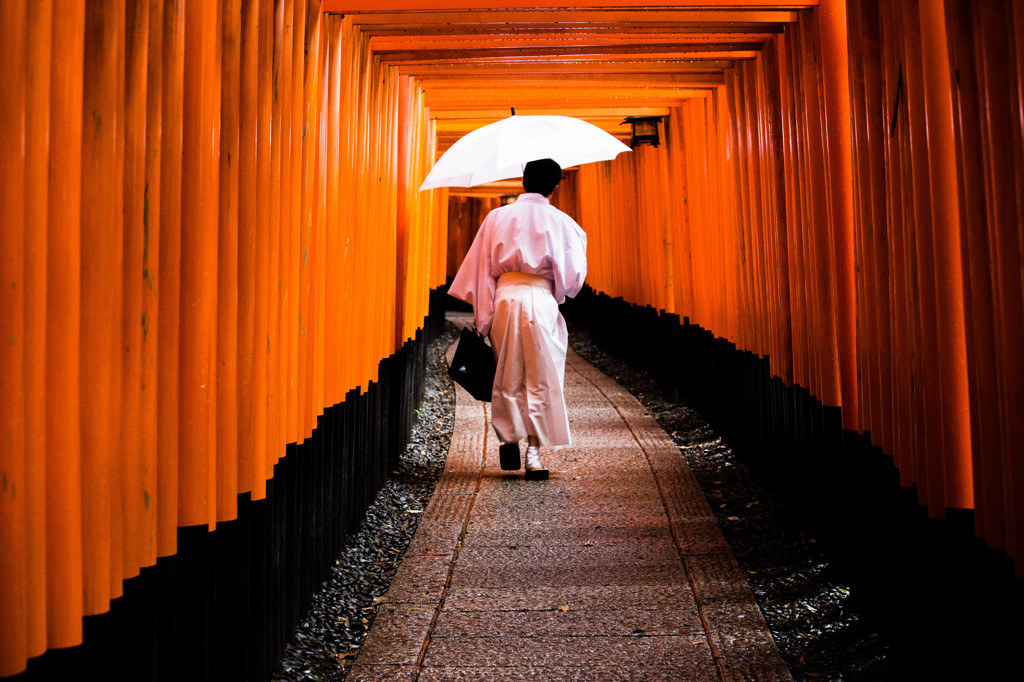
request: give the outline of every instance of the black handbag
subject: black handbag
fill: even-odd
[[[487,402],[491,399],[496,367],[492,349],[477,330],[463,327],[448,373],[451,378],[469,392],[475,399]]]

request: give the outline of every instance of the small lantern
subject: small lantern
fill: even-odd
[[[622,122],[631,124],[632,130],[631,147],[635,147],[643,144],[650,144],[657,148],[660,142],[658,130],[658,123],[661,122],[663,117],[659,116],[629,116]]]
[[[500,205],[503,206],[510,205],[516,201],[517,195],[513,193],[508,194],[504,194],[500,196]]]

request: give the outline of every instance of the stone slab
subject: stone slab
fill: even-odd
[[[589,668],[613,661],[622,666],[653,665],[692,666],[694,670],[715,667],[710,648],[703,637],[598,637],[557,637],[439,638],[430,640],[422,667],[454,667],[556,666]]]
[[[394,665],[381,665],[373,664],[369,665],[355,664],[349,669],[345,678],[347,682],[368,682],[380,680],[399,681],[416,681],[420,668],[416,665],[408,665],[404,666]]]
[[[685,558],[685,562],[688,574],[692,582],[698,603],[707,604],[719,601],[753,601],[752,593],[738,564],[731,554],[692,555]]]
[[[711,517],[680,520],[673,523],[680,552],[684,555],[717,554],[729,554],[731,550],[722,533],[716,519]]]
[[[467,467],[457,469],[452,471],[451,475],[444,476],[438,483],[435,489],[435,494],[460,494],[464,495],[475,494],[479,478],[480,468],[479,464],[474,468]]]
[[[457,547],[463,528],[463,524],[447,524],[425,519],[417,529],[404,556],[429,555],[441,556],[453,554]]]
[[[639,543],[635,546],[611,545],[585,547],[583,551],[557,551],[565,548],[524,548],[513,550],[509,548],[465,549],[456,565],[452,580],[454,585],[468,585],[484,587],[528,587],[534,585],[556,586],[565,585],[687,585],[686,573],[674,547],[666,544],[659,547],[649,547],[650,543]]]
[[[448,492],[441,492],[435,491],[424,513],[426,518],[435,523],[447,523],[464,524],[468,517],[469,511],[475,497],[471,494],[455,494]]]
[[[606,495],[623,496],[639,492],[656,494],[658,489],[656,482],[649,472],[628,470],[615,470],[604,468],[598,470],[569,472],[559,471],[557,459],[545,457],[545,465],[558,475],[537,486],[523,486],[520,478],[505,479],[489,476],[481,481],[481,492],[487,495],[500,494],[511,499],[522,500],[539,494],[549,497],[561,497],[591,501]]]
[[[639,585],[613,586],[568,586],[556,587],[544,586],[520,588],[489,588],[453,586],[446,595],[445,610],[556,610],[563,606],[569,606],[571,610],[610,610],[621,612],[629,609],[640,610],[674,609],[686,612],[697,613],[697,607],[691,588],[686,584],[661,586]]]
[[[505,667],[425,668],[418,678],[418,682],[515,682],[539,680],[546,682],[679,682],[683,680],[698,682],[718,680],[717,674],[700,666],[685,665],[638,665],[630,668],[614,665],[607,665],[583,667]]]
[[[671,543],[673,539],[669,529],[662,525],[638,526],[558,526],[530,525],[514,528],[499,528],[471,525],[463,541],[465,547],[552,546],[580,546],[586,543],[602,544],[625,543],[629,544],[654,539]]]
[[[562,566],[574,563],[582,565],[607,567],[624,566],[631,568],[647,565],[681,565],[678,553],[673,544],[657,538],[625,543],[596,543],[588,545],[582,543],[571,546],[513,546],[480,548],[464,546],[459,557],[458,570],[486,566],[495,566],[500,568],[520,566],[537,567],[552,564]]]
[[[524,527],[541,525],[551,527],[558,527],[564,524],[583,527],[628,526],[647,527],[652,523],[651,515],[641,510],[594,511],[575,510],[572,514],[554,515],[542,508],[509,515],[495,513],[488,515],[473,513],[470,518],[470,528],[477,527],[490,529]]]
[[[361,649],[357,660],[360,665],[414,665],[418,663],[429,634],[435,611],[434,607],[404,604],[381,604],[370,631]]]
[[[447,555],[437,556],[409,556],[405,557],[385,597],[386,601],[392,603],[414,603],[435,605],[441,600],[448,578],[452,557]]]
[[[622,636],[704,636],[704,629],[696,610],[667,609],[626,611],[600,611],[574,610],[567,604],[554,610],[493,611],[442,611],[433,631],[433,637],[507,637]]]
[[[778,658],[778,651],[760,611],[755,602],[724,601],[700,606],[700,612],[706,626],[708,636],[716,658],[730,658],[737,662],[762,664]]]

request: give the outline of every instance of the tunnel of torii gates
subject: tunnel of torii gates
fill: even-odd
[[[585,228],[589,242],[588,288],[573,312],[601,343],[654,364],[666,387],[697,407],[730,442],[798,486],[823,518],[877,535],[906,494],[936,523],[1024,574],[1024,441],[1024,338],[1022,93],[1024,89],[1024,6],[1014,2],[954,0],[685,0],[648,7],[632,0],[593,0],[554,10],[543,0],[492,10],[479,1],[329,0],[4,1],[0,3],[0,325],[0,675],[15,675],[41,659],[50,673],[86,664],[134,678],[218,676],[216,660],[244,679],[266,676],[311,593],[404,446],[423,387],[424,347],[443,324],[444,291],[486,210],[517,189],[515,180],[482,188],[416,191],[437,156],[464,133],[515,111],[580,116],[629,142],[628,116],[660,116],[660,143],[570,171],[553,199]]]

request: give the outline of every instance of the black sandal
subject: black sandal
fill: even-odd
[[[527,468],[525,472],[525,480],[548,480],[549,476],[549,469],[542,467],[536,468]]]
[[[518,471],[521,467],[519,444],[518,442],[500,444],[499,451],[500,466],[502,470],[511,471]]]

